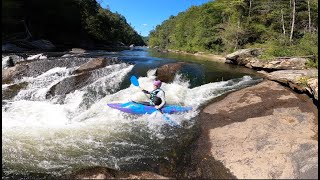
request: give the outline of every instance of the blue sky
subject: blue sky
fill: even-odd
[[[123,15],[126,19],[137,32],[143,36],[147,36],[151,30],[168,18],[172,15],[177,15],[178,13],[186,10],[193,5],[197,6],[206,3],[212,0],[97,0],[103,8],[109,7],[112,12],[117,12]]]

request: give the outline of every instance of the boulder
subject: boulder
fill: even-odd
[[[9,56],[5,56],[1,59],[4,60],[4,58],[8,57],[13,60],[13,64],[15,64],[22,61],[25,61],[25,58],[23,56],[15,55],[7,55]]]
[[[95,58],[97,59],[90,60],[90,61],[86,63],[81,65],[79,68],[74,71],[74,74],[76,74],[89,71],[96,69],[97,69],[107,66],[105,65],[115,64],[121,62],[116,58]]]
[[[91,82],[90,79],[90,72],[86,72],[84,73],[78,74],[74,76],[68,77],[59,82],[51,87],[49,91],[47,93],[46,98],[48,98],[52,96],[60,95],[64,95],[74,91],[83,87]]]
[[[316,69],[309,69],[307,70],[282,70],[276,71],[269,73],[265,73],[265,75],[268,79],[282,83],[286,85],[295,90],[299,91],[303,93],[309,92],[317,101],[318,99],[318,87],[317,89],[318,83],[318,78],[317,80],[318,74],[318,70]]]
[[[157,79],[163,82],[164,82],[168,83],[173,81],[174,78],[176,73],[180,71],[184,63],[185,62],[177,62],[179,63],[174,63],[166,64],[162,66],[159,68],[157,68],[156,73]]]
[[[256,48],[252,48],[248,49],[243,49],[236,51],[233,53],[227,55],[226,58],[226,62],[229,63],[240,65],[246,65],[248,63],[254,58],[258,56],[262,53],[262,49]]]
[[[226,58],[225,63],[240,65],[246,66],[246,67],[254,69],[258,69],[267,71],[284,70],[299,70],[306,69],[305,65],[308,59],[304,58],[297,57],[287,58],[278,58],[274,60],[270,61],[265,60],[261,60],[257,58],[263,52],[262,49],[252,48],[254,49],[242,49],[235,52],[227,55]]]
[[[20,78],[25,74],[28,72],[29,68],[30,67],[26,64],[17,64],[16,66],[7,68],[2,70],[2,84],[9,83],[14,79],[16,78]]]
[[[26,82],[22,82],[22,83],[10,85],[2,89],[2,97],[3,101],[5,99],[10,99],[17,95],[21,89],[25,89],[23,88],[27,87],[28,83]]]
[[[275,70],[300,70],[305,69],[305,64],[307,61],[307,59],[305,58],[289,58],[287,59],[277,59],[270,62],[265,63],[263,66],[264,69]]]
[[[14,66],[14,62],[12,57],[8,56],[4,57],[2,59],[2,69],[9,67],[13,67]]]
[[[30,45],[34,47],[33,48],[40,50],[50,51],[55,49],[56,48],[55,45],[53,45],[50,41],[42,39],[38,40],[37,40],[30,42]]]
[[[7,44],[2,44],[2,52],[22,52],[27,50],[24,48],[18,47],[17,45],[10,43],[5,43]]]
[[[72,48],[72,51],[71,49],[70,53],[81,54],[85,53],[86,51],[86,50],[79,48]]]
[[[229,178],[236,179],[318,179],[318,133],[317,120],[318,114],[317,107],[313,104],[312,100],[303,95],[294,93],[289,89],[269,80],[256,85],[228,94],[221,100],[210,104],[202,110],[198,118],[200,131],[199,137],[191,147],[189,169],[185,172],[185,176],[190,178],[225,179]]]
[[[314,94],[313,95],[316,100],[318,100],[318,78],[311,78],[307,80],[307,85],[309,88],[309,90],[310,94]]]

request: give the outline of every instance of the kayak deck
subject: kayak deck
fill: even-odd
[[[131,102],[121,103],[111,103],[107,104],[108,106],[112,108],[117,109],[124,112],[134,114],[151,114],[158,110],[153,106],[149,105],[148,102],[139,102],[129,101]],[[161,110],[162,113],[172,114],[176,113],[185,112],[192,110],[192,108],[191,107],[187,107],[176,105],[165,105]]]

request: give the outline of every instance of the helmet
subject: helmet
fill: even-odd
[[[155,80],[153,83],[153,85],[158,86],[156,87],[161,87],[162,82],[159,80]]]

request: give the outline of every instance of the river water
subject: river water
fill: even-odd
[[[250,70],[189,55],[162,53],[144,48],[136,48],[132,50],[127,50],[119,52],[89,51],[83,56],[71,56],[63,57],[47,53],[48,59],[30,63],[35,63],[43,61],[42,65],[53,62],[54,65],[46,66],[43,71],[15,80],[14,85],[27,81],[27,86],[21,90],[14,97],[2,99],[2,152],[3,176],[8,177],[19,175],[34,177],[34,174],[46,174],[57,176],[70,173],[78,169],[96,166],[104,166],[121,170],[144,170],[157,171],[159,163],[170,164],[175,157],[190,143],[196,133],[197,116],[204,105],[225,93],[236,90],[256,84],[262,80],[254,72]],[[190,106],[194,109],[187,113],[168,115],[171,119],[182,126],[172,127],[168,125],[161,114],[157,113],[150,115],[137,115],[127,114],[108,107],[106,103],[117,102],[126,102],[130,100],[146,101],[146,98],[140,89],[130,84],[131,75],[137,75],[141,87],[150,90],[155,74],[156,68],[168,63],[178,62],[181,61],[188,62],[175,77],[173,83],[163,83],[162,89],[166,92],[167,103],[185,106]],[[65,79],[73,76],[72,72],[81,64],[93,58],[102,56],[109,57],[118,57],[122,62],[114,64],[95,70],[89,84],[79,88],[65,95],[46,96],[51,87]],[[2,92],[6,91],[10,84],[2,84]]]

